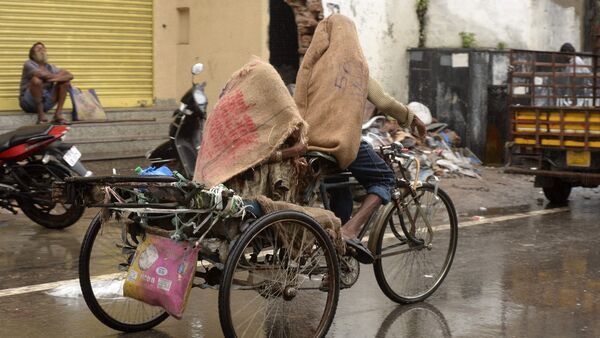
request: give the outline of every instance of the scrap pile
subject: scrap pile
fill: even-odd
[[[408,131],[401,128],[393,118],[381,116],[373,117],[363,125],[363,139],[375,146],[385,145],[396,141],[400,142],[414,154],[420,161],[419,179],[423,181],[432,174],[439,177],[468,177],[481,179],[477,169],[483,163],[467,147],[461,147],[461,137],[454,131],[449,128],[447,124],[435,121],[427,107],[420,103],[414,102],[407,106],[427,125],[427,134],[424,140],[419,140]],[[410,171],[413,177],[416,172],[416,164],[411,164]]]

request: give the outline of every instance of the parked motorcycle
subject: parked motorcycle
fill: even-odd
[[[192,68],[192,87],[185,93],[181,99],[180,107],[173,112],[173,121],[169,127],[169,139],[147,153],[146,158],[156,167],[166,165],[176,170],[188,178],[193,177],[198,150],[201,144],[203,128],[207,115],[207,99],[204,90],[206,83],[196,83],[194,80],[195,76],[201,73],[203,69],[203,64],[197,63]]]
[[[0,171],[0,207],[8,210],[15,214],[17,206],[33,221],[47,228],[59,229],[67,227],[75,223],[82,215],[84,211],[84,206],[73,204],[60,204],[52,201],[52,182],[60,181],[75,174],[89,177],[92,173],[86,169],[80,161],[81,154],[75,146],[61,142],[62,137],[69,131],[69,126],[55,125],[33,125],[21,127],[13,131],[0,135],[0,163],[2,167]]]

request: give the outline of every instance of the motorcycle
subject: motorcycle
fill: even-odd
[[[173,116],[173,120],[169,127],[169,139],[147,153],[146,157],[154,167],[165,165],[175,169],[187,178],[193,177],[198,150],[201,144],[203,128],[207,117],[207,99],[204,90],[206,83],[195,83],[194,78],[203,71],[203,64],[199,63],[192,66],[192,87],[185,93],[181,99],[179,108],[174,111]]]
[[[47,228],[59,229],[67,227],[79,220],[85,210],[84,206],[73,204],[63,204],[52,202],[52,184],[63,180],[75,174],[82,176],[89,176],[93,174],[86,169],[80,161],[81,154],[75,146],[61,141],[70,128],[62,125],[32,125],[21,127],[13,131],[0,135],[0,207],[17,214],[15,207],[19,207],[25,215],[35,222]]]

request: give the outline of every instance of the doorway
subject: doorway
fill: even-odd
[[[269,50],[270,54],[269,61],[279,73],[286,85],[295,83],[300,61],[298,50],[298,33],[294,13],[291,7],[282,0],[270,0],[269,5],[270,18],[269,29]]]

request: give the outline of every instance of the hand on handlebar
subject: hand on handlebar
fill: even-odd
[[[411,131],[414,131],[416,128],[417,134],[416,136],[422,141],[424,141],[427,132],[425,124],[416,116],[415,115],[411,124]]]

